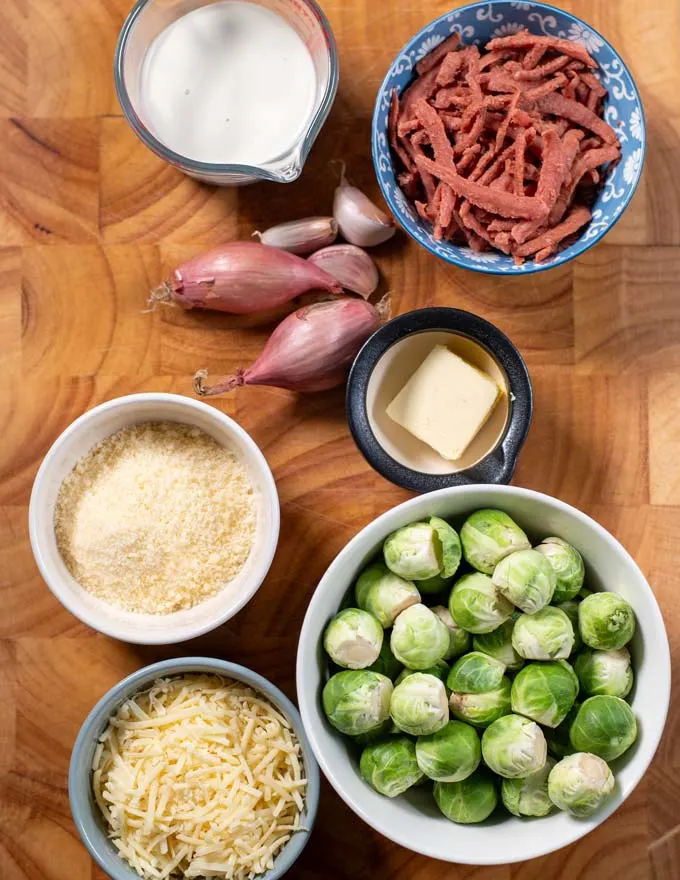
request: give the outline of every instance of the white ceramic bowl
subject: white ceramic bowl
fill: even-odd
[[[297,691],[302,720],[321,768],[340,796],[365,822],[390,839],[414,851],[449,862],[483,865],[522,861],[550,853],[581,838],[611,815],[631,793],[648,767],[662,735],[670,697],[670,655],[663,619],[651,589],[631,556],[604,528],[575,508],[549,496],[517,487],[479,485],[447,488],[412,499],[380,516],[355,536],[336,558],[315,590],[302,627],[297,658]],[[500,807],[486,823],[468,826],[452,824],[439,812],[429,791],[420,787],[392,800],[378,794],[360,778],[355,752],[323,716],[320,693],[327,676],[320,638],[327,621],[335,614],[361,568],[379,552],[383,540],[392,530],[434,513],[458,523],[473,510],[488,507],[503,509],[528,531],[531,540],[555,534],[574,544],[582,553],[586,562],[588,587],[619,592],[633,605],[639,625],[631,647],[636,678],[631,704],[639,722],[638,742],[612,766],[617,780],[616,792],[601,810],[589,820],[578,820],[556,810],[547,817],[533,820],[513,818]]]
[[[212,406],[176,394],[149,393],[121,397],[95,407],[72,423],[52,445],[40,467],[33,486],[29,510],[29,528],[33,554],[43,578],[54,594],[69,611],[92,628],[112,637],[138,644],[166,644],[180,642],[200,635],[215,628],[236,614],[254,595],[268,572],[277,546],[280,518],[278,496],[273,477],[263,454],[249,435],[234,421]],[[78,584],[68,571],[58,551],[53,525],[55,504],[60,484],[79,459],[97,443],[126,426],[140,422],[164,420],[194,425],[202,429],[231,450],[246,467],[257,494],[258,518],[254,543],[248,559],[236,577],[215,596],[189,609],[165,615],[136,614],[118,609],[91,595]]]

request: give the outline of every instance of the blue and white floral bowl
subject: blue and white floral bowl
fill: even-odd
[[[490,274],[524,275],[552,268],[573,259],[593,246],[616,224],[631,200],[640,178],[644,160],[646,139],[644,116],[641,100],[631,75],[620,56],[598,32],[570,13],[542,3],[495,0],[465,6],[443,15],[417,33],[406,45],[393,62],[377,95],[372,127],[372,146],[375,169],[383,194],[395,217],[407,233],[431,252],[454,265]],[[509,35],[525,28],[534,33],[580,41],[599,64],[598,75],[609,92],[605,113],[606,121],[616,129],[622,146],[622,159],[607,180],[593,209],[593,219],[577,241],[541,264],[530,260],[516,266],[512,257],[491,251],[482,253],[434,239],[430,226],[421,220],[397,184],[387,133],[389,104],[393,87],[401,93],[414,77],[416,63],[454,32],[459,32],[463,42],[483,45],[494,37]]]

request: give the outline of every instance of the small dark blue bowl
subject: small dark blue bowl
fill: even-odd
[[[349,427],[359,449],[372,467],[391,482],[416,492],[429,492],[446,487],[473,484],[506,484],[512,477],[519,452],[526,439],[533,413],[533,394],[528,370],[520,353],[507,336],[483,318],[455,308],[436,307],[411,311],[385,324],[368,339],[354,361],[347,384],[347,408]],[[506,394],[458,463],[447,462],[425,444],[392,421],[386,413],[387,406],[418,368],[431,349],[438,344],[445,344],[465,359],[491,375],[504,386]]]

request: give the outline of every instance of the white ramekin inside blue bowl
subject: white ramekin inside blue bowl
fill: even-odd
[[[663,733],[670,697],[670,653],[663,620],[652,590],[634,560],[611,534],[582,512],[553,497],[518,487],[481,485],[445,488],[410,500],[390,510],[363,528],[340,552],[322,578],[310,602],[301,631],[297,659],[297,690],[301,717],[319,764],[332,786],[354,812],[382,835],[418,853],[453,863],[487,865],[520,862],[558,850],[585,836],[611,815],[634,790],[649,766]],[[500,807],[489,819],[477,825],[456,825],[441,815],[428,788],[418,786],[402,796],[388,799],[379,794],[361,778],[355,749],[324,717],[320,696],[329,671],[321,643],[325,626],[344,604],[359,573],[380,551],[385,538],[395,529],[435,514],[459,525],[473,510],[497,507],[512,516],[534,541],[556,534],[580,549],[586,564],[586,584],[590,589],[615,591],[632,603],[637,619],[637,630],[630,647],[637,679],[629,702],[639,722],[639,736],[633,747],[612,765],[616,780],[615,792],[602,808],[589,819],[576,819],[560,810],[538,819],[514,818]]]
[[[291,701],[273,684],[258,674],[240,665],[214,658],[190,657],[162,661],[145,667],[123,679],[101,698],[84,721],[73,747],[69,771],[69,795],[71,811],[78,833],[93,859],[112,880],[140,880],[139,875],[119,855],[109,837],[104,819],[94,798],[92,786],[92,762],[98,738],[119,705],[128,698],[151,685],[157,678],[193,673],[214,674],[244,683],[265,696],[289,721],[300,743],[303,767],[308,781],[301,821],[302,829],[293,836],[276,857],[273,869],[261,875],[261,880],[276,880],[284,875],[298,858],[308,841],[317,814],[319,795],[319,773],[317,764],[297,710]]]
[[[630,202],[638,184],[644,162],[646,139],[642,102],[629,70],[614,48],[593,28],[571,13],[542,3],[495,0],[470,4],[444,14],[420,30],[401,50],[391,65],[377,95],[372,128],[372,146],[375,169],[384,196],[396,219],[408,234],[428,250],[453,265],[489,274],[524,275],[555,267],[575,258],[597,243],[616,223]],[[622,149],[621,161],[609,175],[593,208],[593,218],[576,242],[560,251],[552,258],[540,263],[530,260],[518,265],[511,256],[492,251],[478,253],[470,249],[434,239],[431,227],[421,219],[398,185],[387,133],[388,114],[391,95],[395,87],[400,95],[414,77],[416,64],[452,33],[459,33],[464,44],[476,43],[482,46],[492,38],[510,35],[522,29],[541,35],[553,36],[582,43],[600,66],[596,73],[608,91],[604,118],[617,131]]]

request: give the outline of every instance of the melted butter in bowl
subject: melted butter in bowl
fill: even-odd
[[[379,328],[364,345],[351,368],[347,389],[348,425],[360,451],[375,470],[397,485],[417,492],[427,492],[454,485],[509,482],[532,419],[533,395],[527,368],[518,350],[503,333],[487,321],[471,313],[451,308],[436,307],[417,310],[403,314]],[[440,345],[456,356],[450,369],[426,371],[432,354]],[[492,409],[484,403],[473,387],[481,378],[484,385],[497,384],[499,392]],[[418,399],[412,396],[406,407],[393,406],[394,400],[410,388],[427,388],[428,393]],[[423,373],[442,390],[439,410],[439,395],[424,383]],[[448,393],[450,382],[461,381],[456,393]],[[443,455],[423,440],[430,439]],[[463,387],[466,375],[475,380]],[[453,451],[459,449],[464,451],[455,459]],[[406,409],[412,417],[401,417]]]

